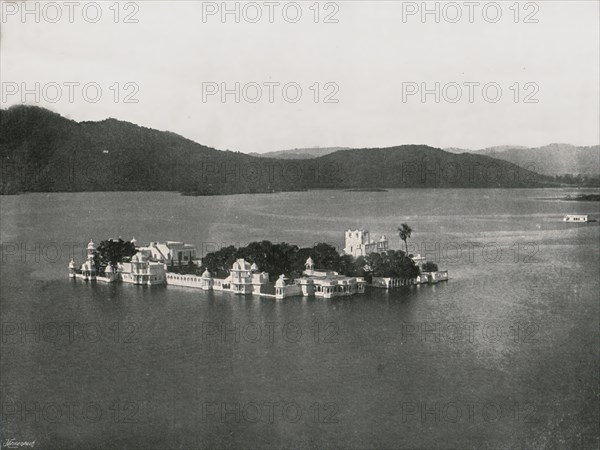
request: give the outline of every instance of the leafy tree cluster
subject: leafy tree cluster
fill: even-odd
[[[365,257],[366,267],[366,272],[375,277],[413,278],[419,276],[419,268],[415,264],[413,260],[407,256],[405,252],[401,251],[390,250],[383,253],[371,253]]]
[[[229,268],[232,266],[236,259],[237,248],[234,246],[228,246],[207,254],[203,257],[201,271],[207,270],[210,271],[213,276],[217,276],[219,279],[227,276],[229,272]]]
[[[174,273],[185,275],[199,275],[199,267],[190,259],[187,264],[183,264],[180,260],[176,266],[173,259],[168,267],[168,271]]]
[[[436,263],[430,262],[425,262],[427,263],[423,264],[422,269],[423,272],[437,272],[438,270],[438,266]]]
[[[100,273],[103,273],[108,265],[112,266],[113,270],[116,270],[118,263],[122,263],[127,259],[132,257],[136,252],[135,245],[129,241],[123,241],[120,237],[117,241],[112,239],[101,241],[95,252],[94,257],[95,263],[97,268]]]
[[[569,174],[565,174],[563,175],[555,175],[554,178],[557,182],[572,185],[583,187],[600,187],[600,177],[592,175],[588,175],[576,174],[577,175]]]
[[[238,258],[243,258],[250,263],[256,263],[260,270],[270,273],[271,280],[275,280],[282,273],[295,278],[300,277],[305,269],[305,263],[308,257],[312,258],[317,269],[322,270],[335,271],[343,275],[364,277],[379,276],[413,278],[419,274],[419,270],[412,260],[406,256],[405,252],[392,250],[382,254],[373,253],[365,257],[355,258],[349,255],[340,255],[334,247],[325,243],[319,243],[310,248],[302,248],[286,243],[275,244],[268,241],[252,242],[246,247],[237,248],[230,246],[208,254],[202,260],[202,272],[206,269],[219,278],[223,278],[229,276],[229,269]]]
[[[243,258],[250,263],[256,263],[260,270],[269,273],[272,280],[276,279],[281,273],[294,277],[299,277],[305,269],[305,261],[311,256],[317,268],[328,270],[338,270],[341,258],[334,246],[324,243],[320,243],[311,248],[300,248],[295,245],[284,243],[278,244],[265,240],[258,242],[253,242],[244,247],[238,248],[231,246],[222,248],[218,251],[207,254],[202,261],[202,272],[206,269],[219,278],[228,276],[230,268],[237,259]]]

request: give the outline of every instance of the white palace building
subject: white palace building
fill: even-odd
[[[150,258],[156,261],[159,261],[169,265],[185,265],[196,260],[196,247],[190,244],[186,244],[182,242],[174,241],[167,241],[166,243],[152,242],[147,246],[138,248],[139,251],[146,254]]]
[[[98,274],[98,269],[95,265],[94,258],[94,254],[96,246],[92,240],[87,244],[87,258],[77,271],[75,262],[72,258],[69,264],[69,277],[76,279],[81,279],[85,281],[98,281],[110,283],[118,281],[139,285],[158,285],[166,283],[167,266],[165,260],[156,258],[145,248],[137,248],[138,251],[129,261],[118,264],[115,271],[111,265],[106,267],[104,275],[102,276]],[[135,238],[130,242],[136,244]]]
[[[223,279],[215,278],[207,270],[200,276],[167,273],[167,283],[169,284],[215,291],[224,291],[242,295],[249,294],[280,299],[299,296],[328,298],[353,295],[359,293],[364,293],[366,285],[364,278],[356,277],[347,277],[332,271],[323,271],[315,270],[313,260],[309,257],[305,265],[305,270],[302,277],[295,280],[289,280],[282,274],[275,283],[270,282],[268,273],[260,271],[256,264],[251,264],[243,259],[239,259],[233,264],[228,277]]]
[[[382,253],[389,250],[389,246],[388,241],[385,235],[382,235],[379,241],[375,241],[370,238],[370,234],[369,230],[360,229],[356,230],[345,230],[345,243],[344,252],[346,255],[350,255],[354,257],[365,256],[371,253]]]

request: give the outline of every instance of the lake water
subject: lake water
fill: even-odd
[[[556,199],[576,192],[569,190],[392,190],[380,193],[328,191],[213,197],[184,197],[174,193],[76,193],[6,196],[1,199],[2,422],[1,439],[36,441],[36,448],[357,448],[598,448],[599,427],[599,224],[565,224],[561,220],[566,213],[586,213],[599,220],[600,210],[597,202],[565,202]],[[411,252],[425,254],[451,273],[449,283],[390,291],[369,290],[365,295],[333,300],[292,298],[281,301],[171,287],[87,284],[66,277],[71,248],[80,264],[86,243],[119,236],[140,241],[179,240],[196,244],[202,254],[221,246],[267,239],[307,246],[323,241],[343,247],[343,231],[349,228],[367,227],[376,238],[386,233],[393,249],[402,246],[394,230],[404,221],[412,225]]]

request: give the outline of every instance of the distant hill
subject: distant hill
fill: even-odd
[[[477,152],[479,154],[484,154],[499,159],[505,160],[524,167],[528,167],[542,174],[551,176],[568,174],[579,175],[585,175],[595,177],[600,176],[600,145],[585,147],[579,147],[567,144],[551,144],[543,147],[533,148],[510,148],[502,150],[488,149]]]
[[[575,146],[567,144],[551,144],[543,147],[531,148],[520,146],[499,146],[476,150],[472,150],[456,148],[449,148],[444,150],[454,153],[470,153],[481,154],[513,163],[523,167],[530,168],[538,173],[550,176],[558,176],[567,174],[594,177],[600,176],[600,146]]]
[[[489,187],[537,187],[552,184],[550,179],[508,162],[495,159],[485,155],[467,154],[455,154],[424,145],[406,145],[396,147],[355,149],[335,152],[317,159],[322,167],[330,166],[339,172],[340,180],[339,185],[345,188],[423,187],[454,188]]]
[[[309,159],[326,155],[341,150],[348,150],[348,147],[332,147],[324,148],[317,147],[313,148],[304,148],[270,152],[261,154],[257,153],[250,153],[251,156],[283,159]]]
[[[500,152],[508,150],[519,149],[525,149],[529,148],[525,146],[513,145],[498,145],[500,146],[496,146],[488,147],[484,149],[477,150],[476,152],[482,153],[489,152]]]
[[[0,112],[0,192],[6,194],[26,192],[83,191],[176,191],[196,195],[211,195],[287,191],[326,188],[477,187],[531,187],[547,185],[553,180],[519,168],[512,163],[477,154],[453,154],[427,146],[402,146],[383,149],[364,149],[340,150],[317,158],[297,160],[286,160],[253,156],[237,152],[217,150],[197,143],[171,132],[160,131],[113,119],[96,122],[75,122],[43,108],[28,106],[16,106]]]
[[[1,188],[3,193],[45,191],[85,191],[148,190],[181,191],[199,189],[206,193],[234,193],[268,189],[268,182],[250,185],[240,178],[239,171],[257,159],[244,154],[218,150],[201,145],[174,133],[155,130],[113,119],[96,122],[75,122],[42,108],[29,106],[16,106],[0,112],[0,156],[2,164]]]
[[[454,147],[444,148],[444,150],[453,153],[472,153],[476,152],[495,151],[502,151],[510,149],[526,149],[527,147],[515,145],[514,146],[508,145],[504,145],[500,146],[496,146],[477,150],[460,148]]]
[[[443,150],[450,153],[460,154],[461,153],[471,153],[472,151],[473,150],[464,149],[456,147],[447,147],[449,148],[444,148]]]

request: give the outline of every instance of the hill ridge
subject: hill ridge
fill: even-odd
[[[0,125],[3,131],[0,140],[0,159],[2,166],[1,193],[69,191],[117,191],[121,190],[176,191],[202,195],[253,193],[330,188],[477,187],[533,187],[547,184],[550,180],[512,164],[483,155],[464,154],[456,155],[434,147],[416,144],[377,148],[343,149],[318,157],[301,160],[287,160],[254,156],[238,152],[218,150],[169,131],[161,131],[113,118],[96,121],[77,122],[52,111],[37,107],[19,106],[0,111]],[[489,177],[483,170],[489,170],[493,165],[502,173],[501,177]],[[448,176],[452,168],[461,170],[460,176]],[[468,174],[468,166],[482,166]]]

